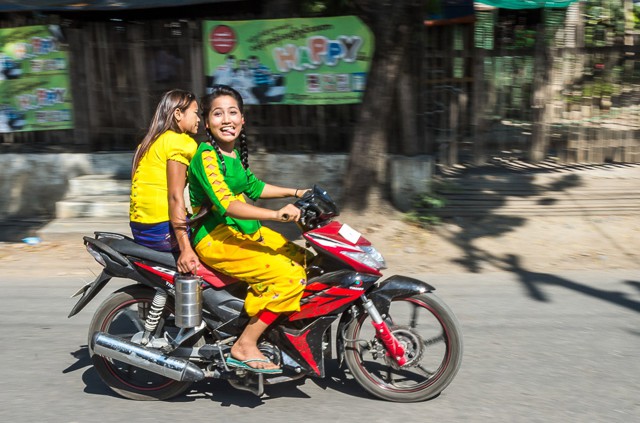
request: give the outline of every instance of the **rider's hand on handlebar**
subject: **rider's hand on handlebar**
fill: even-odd
[[[301,198],[307,193],[311,191],[311,189],[307,188],[303,189],[296,189],[296,193],[295,197],[297,198]]]
[[[277,211],[277,218],[276,220],[284,222],[299,221],[300,217],[300,211],[297,207],[292,204],[288,204]]]

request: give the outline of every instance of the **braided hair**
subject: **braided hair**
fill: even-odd
[[[236,101],[241,114],[244,114],[244,106],[242,96],[234,89],[226,85],[215,85],[212,90],[212,92],[201,98],[202,113],[203,119],[206,122],[212,107],[213,101],[220,96],[228,96],[233,97]],[[249,168],[247,139],[244,125],[239,135],[240,147],[240,157],[242,165],[245,170]],[[205,127],[207,136],[217,155],[221,163],[221,168],[223,175],[226,174],[226,165],[223,158],[222,153],[210,129]]]

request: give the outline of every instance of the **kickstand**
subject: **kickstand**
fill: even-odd
[[[262,373],[256,373],[249,371],[245,371],[245,375],[237,380],[229,379],[228,382],[235,388],[241,390],[245,390],[251,392],[256,396],[261,397],[264,393],[264,379]]]

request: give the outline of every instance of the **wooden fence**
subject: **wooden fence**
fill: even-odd
[[[188,89],[199,95],[203,94],[205,79],[203,71],[202,36],[200,21],[191,19],[121,21],[117,20],[75,21],[43,20],[23,18],[9,22],[3,22],[4,26],[38,25],[52,23],[62,23],[70,55],[70,77],[72,88],[75,130],[46,131],[0,134],[0,151],[28,151],[35,150],[64,151],[113,151],[134,149],[144,134],[161,94],[172,88]],[[254,148],[265,151],[310,152],[347,152],[359,105],[294,106],[270,105],[266,106],[246,106],[246,126]]]
[[[624,38],[615,37],[609,42],[586,45],[580,42],[588,32],[579,22],[585,10],[573,9],[549,12],[537,21],[538,40],[531,45],[516,45],[504,41],[508,26],[498,10],[479,11],[474,22],[425,28],[420,69],[420,105],[418,113],[419,154],[433,154],[444,165],[468,162],[480,163],[507,158],[530,160],[554,159],[563,162],[639,162],[640,154],[637,134],[640,129],[639,99],[640,62],[635,34],[627,29]],[[92,19],[87,20],[43,16],[0,20],[2,27],[54,23],[61,24],[69,46],[75,130],[0,134],[0,151],[25,151],[45,148],[52,151],[104,151],[133,150],[143,135],[162,92],[175,87],[189,89],[198,94],[204,92],[201,18],[146,19],[142,16],[127,20]],[[296,106],[247,106],[245,122],[254,149],[275,152],[347,152],[359,109],[357,105]],[[404,154],[398,143],[394,143],[392,154]]]
[[[441,163],[450,165],[465,162],[485,163],[489,161],[512,159],[538,161],[550,158],[565,163],[640,162],[640,112],[640,65],[639,30],[624,23],[630,21],[615,15],[619,10],[602,8],[603,24],[591,19],[584,3],[580,2],[567,9],[556,9],[527,11],[477,10],[475,23],[427,27],[422,82],[425,127],[434,143],[432,151]],[[619,20],[622,24],[612,25],[611,16]]]

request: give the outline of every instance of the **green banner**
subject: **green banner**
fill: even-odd
[[[0,133],[66,129],[73,128],[71,95],[69,87],[68,66],[68,56],[59,27],[55,26],[29,26],[24,27],[0,29]]]
[[[246,104],[337,104],[360,103],[365,88],[368,71],[373,52],[373,36],[366,25],[353,15],[344,17],[239,21],[203,21],[204,53],[204,63],[208,90],[215,84],[231,85],[241,93]]]
[[[501,8],[514,9],[550,8],[565,8],[579,0],[477,0],[478,3],[489,5]]]

